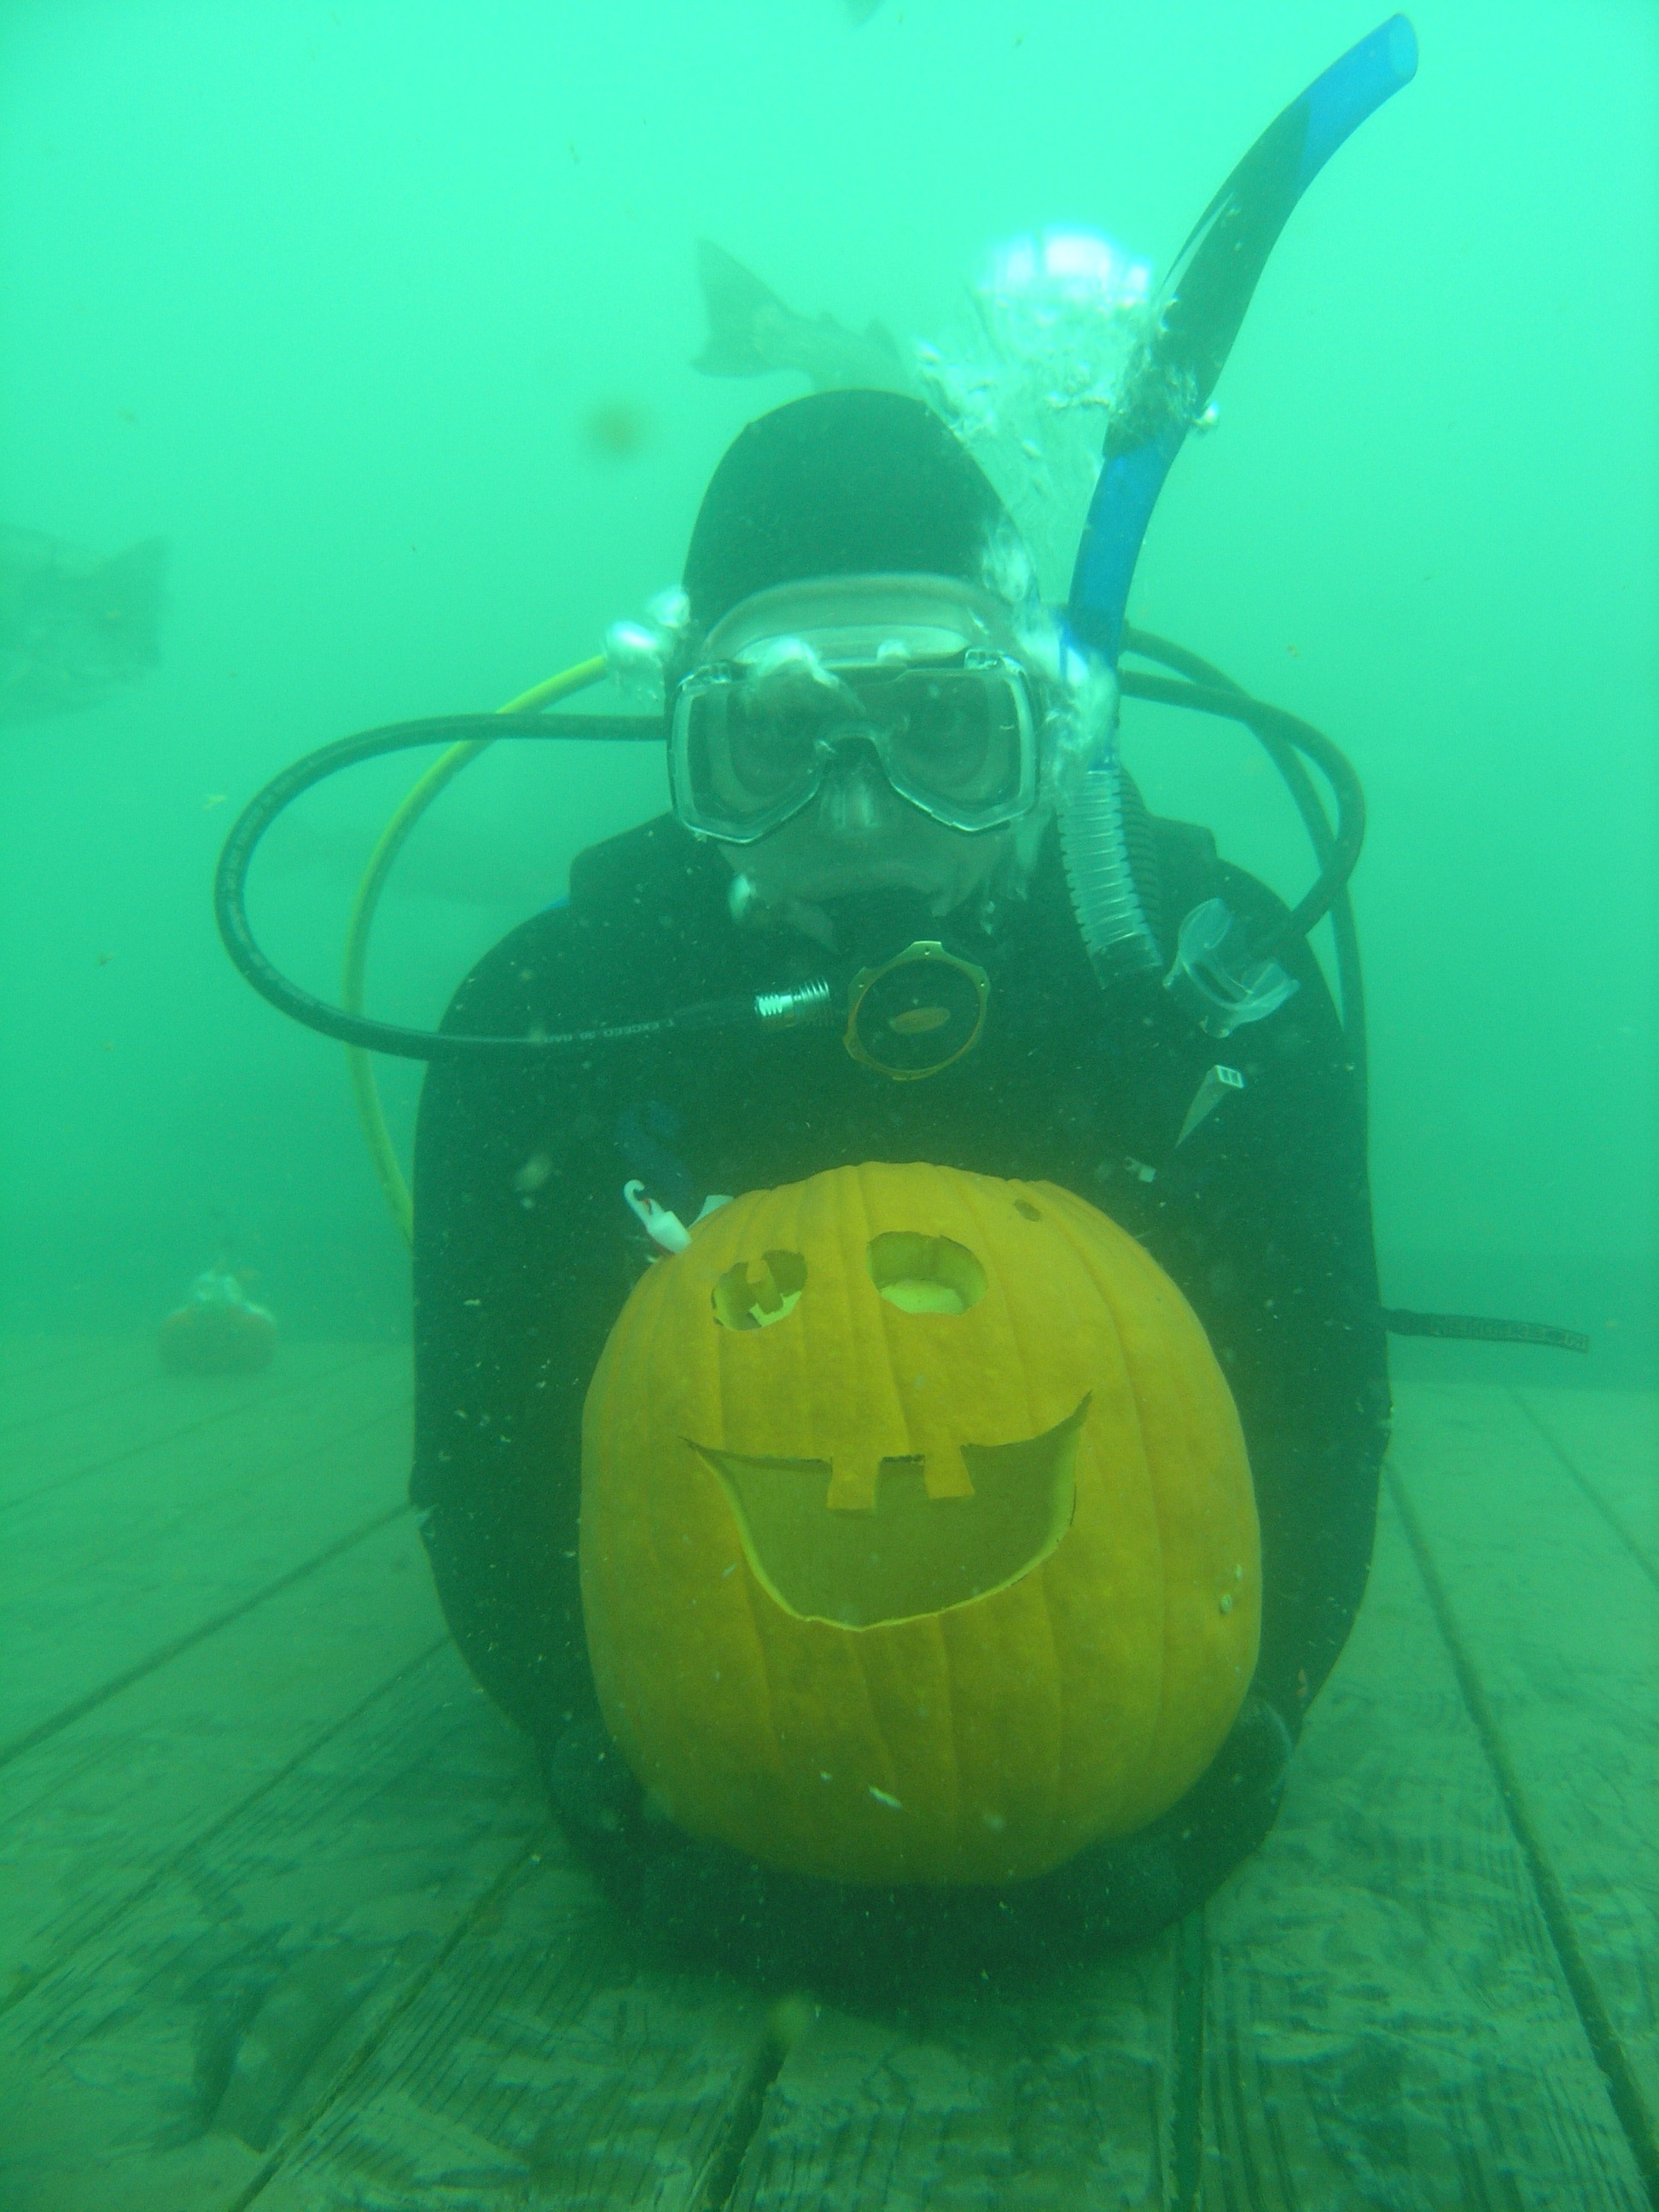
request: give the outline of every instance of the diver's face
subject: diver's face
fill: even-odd
[[[868,747],[851,747],[837,760],[811,802],[757,843],[720,845],[732,871],[747,878],[761,900],[819,937],[825,933],[811,909],[863,894],[898,889],[922,896],[933,916],[946,915],[988,884],[1007,853],[1012,832],[1008,826],[969,834],[939,822],[896,793]]]
[[[1039,702],[1020,657],[1009,608],[979,588],[943,575],[870,574],[796,580],[752,594],[716,623],[703,643],[704,662],[678,684],[671,719],[671,767],[677,808],[690,829],[720,843],[729,865],[765,909],[830,944],[849,901],[894,891],[918,896],[931,915],[942,919],[990,884],[1012,848],[1015,826],[1036,804]]]

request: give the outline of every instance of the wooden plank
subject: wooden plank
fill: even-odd
[[[73,1357],[84,1338],[63,1334],[19,1330],[0,1335],[0,1383],[45,1370],[67,1358]]]
[[[60,1716],[236,1609],[402,1500],[408,1460],[406,1389],[400,1361],[350,1366],[286,1407],[244,1407],[237,1419],[125,1457],[73,1488],[35,1498],[11,1514],[0,1567],[0,1626],[9,1659],[0,1692],[0,1762]]]
[[[13,1501],[4,1522],[6,1548],[29,1555],[27,1590],[54,1593],[46,1602],[55,1613],[64,1589],[96,1577],[118,1553],[200,1549],[205,1561],[226,1548],[222,1540],[198,1545],[190,1534],[204,1510],[234,1513],[264,1495],[287,1498],[289,1519],[302,1519],[313,1498],[321,1504],[339,1477],[318,1471],[314,1456],[351,1431],[402,1414],[406,1430],[411,1386],[404,1360],[356,1360],[314,1377],[276,1400],[263,1399],[229,1411],[206,1428],[191,1428],[128,1449],[118,1410],[89,1407],[81,1417],[82,1437],[88,1455],[116,1445],[117,1455],[87,1470],[77,1483]]]
[[[47,1375],[68,1361],[86,1358],[86,1347],[92,1344],[144,1343],[155,1350],[155,1337],[147,1332],[139,1339],[129,1332],[119,1336],[97,1336],[33,1329],[0,1337],[0,1387]],[[0,1407],[0,1421],[4,1418],[4,1407]]]
[[[1085,2207],[1160,2208],[1171,2199],[1176,1936],[1173,1932],[1128,1957],[1079,1965],[1024,1984],[1002,1977],[975,1991],[917,1991],[902,2014],[858,2015],[825,2007],[783,2060],[731,2200],[734,2212],[804,2212],[821,2206],[844,2212],[973,2212],[992,2203],[1018,2212],[1085,2212]]]
[[[1206,2130],[1201,2200],[1206,2212],[1352,2212],[1356,2206],[1446,2212],[1473,2206],[1510,2212],[1636,2212],[1649,2201],[1575,2008],[1504,1810],[1395,1516],[1385,1504],[1371,1585],[1347,1654],[1309,1718],[1275,1832],[1208,1905]]]
[[[20,1351],[15,1366],[9,1364],[0,1376],[0,1452],[9,1453],[17,1436],[66,1411],[72,1412],[94,1400],[106,1401],[156,1378],[161,1370],[154,1336],[39,1340],[33,1359]]]
[[[137,1449],[289,1398],[347,1367],[408,1357],[407,1346],[326,1340],[282,1347],[270,1369],[252,1376],[200,1376],[172,1374],[161,1370],[152,1343],[145,1340],[84,1340],[72,1356],[6,1397],[11,1418],[0,1435],[0,1505],[107,1462],[112,1453]]]
[[[78,1481],[162,1442],[234,1421],[261,1407],[275,1408],[331,1375],[352,1369],[407,1362],[407,1347],[319,1343],[284,1346],[270,1370],[260,1376],[211,1377],[167,1375],[155,1369],[112,1385],[94,1367],[50,1413],[0,1440],[0,1511],[63,1484]]]
[[[180,1856],[254,1805],[391,1680],[445,1640],[413,1516],[405,1516],[346,1550],[178,1659],[143,1677],[0,1772],[0,2008],[60,1972]]]
[[[1513,1394],[1571,1473],[1652,1577],[1659,1579],[1659,1394],[1650,1392],[1524,1389]]]
[[[1642,2109],[1632,2119],[1659,2169],[1659,1593],[1638,1561],[1561,1463],[1536,1425],[1508,1393],[1422,1385],[1404,1397],[1393,1466],[1448,1607],[1448,1628],[1464,1654],[1473,1696],[1489,1710],[1498,1758],[1505,1765],[1517,1829],[1534,1839],[1571,1925],[1565,1940],[1577,1949]]]
[[[333,2106],[280,2159],[277,2176],[257,2200],[260,2212],[334,2212],[371,2204],[380,2212],[426,2212],[501,2204],[568,2212],[700,2212],[768,2045],[766,2000],[703,1972],[676,1972],[634,1955],[611,1910],[550,1838],[544,1855],[492,1911],[476,1921]]]
[[[37,1988],[0,2024],[0,2202],[21,2212],[230,2212],[270,2169],[288,2128],[328,2103],[335,2083],[352,2078],[544,1830],[544,1811],[523,1748],[471,1687],[447,1644],[238,1814],[176,1860],[65,1967]]]
[[[729,2156],[773,2063],[766,2001],[704,1975],[670,1973],[631,1954],[589,1883],[546,1838],[526,1759],[445,1652],[410,1672],[409,1653],[435,1619],[406,1518],[128,1690],[0,1776],[0,1850],[34,1881],[20,1957],[33,1976],[0,2035],[9,2160],[0,2196],[16,2212],[233,2212],[484,2206],[835,2207],[1158,2205],[1170,2197],[1172,1945],[1028,1991],[918,2000],[900,2019],[822,2011],[785,2056],[740,2172]],[[1281,1830],[1213,1905],[1207,2207],[1630,2207],[1644,2203],[1571,2007],[1417,1585],[1389,1543],[1354,1651],[1313,1717]],[[1253,1922],[1227,1919],[1288,1843],[1295,1847]],[[1382,1640],[1376,1680],[1348,1680],[1370,1638]]]

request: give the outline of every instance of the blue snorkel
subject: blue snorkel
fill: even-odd
[[[1407,18],[1396,14],[1331,65],[1264,131],[1212,200],[1184,244],[1155,302],[1151,334],[1126,383],[1105,441],[1102,465],[1077,553],[1065,617],[1065,642],[1073,660],[1115,681],[1129,588],[1154,505],[1188,431],[1202,418],[1273,247],[1304,191],[1354,130],[1416,73],[1417,40]],[[1096,968],[1104,975],[1157,970],[1164,963],[1136,892],[1125,828],[1114,711],[1099,757],[1078,776],[1060,811],[1062,850],[1079,927]],[[1218,1036],[1273,1011],[1296,987],[1277,963],[1253,956],[1225,906],[1216,899],[1186,917],[1168,983],[1193,1002],[1206,1030]]]

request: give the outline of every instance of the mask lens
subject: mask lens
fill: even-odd
[[[726,687],[732,696],[724,729],[728,769],[741,788],[765,805],[773,804],[812,775],[817,743],[837,713],[836,703],[817,685],[773,681],[765,684],[748,684]]]
[[[736,671],[712,671],[687,681],[676,704],[673,741],[678,804],[693,827],[750,839],[764,834],[811,798],[830,760],[846,742],[862,741],[873,748],[899,795],[950,824],[972,830],[1010,819],[1030,804],[1036,789],[1035,737],[1023,674],[1016,665],[988,656],[986,660],[912,665],[898,669],[778,669],[754,678]]]
[[[676,708],[676,749],[699,825],[737,828],[775,817],[809,793],[818,770],[817,744],[826,721],[826,705],[813,686],[771,684],[758,686],[740,679],[689,686]]]
[[[930,797],[975,814],[1013,805],[1020,793],[1028,725],[1021,711],[1024,699],[1014,681],[999,669],[914,669],[895,682],[888,699],[872,698],[872,718],[886,726],[888,771],[897,787],[909,795]]]

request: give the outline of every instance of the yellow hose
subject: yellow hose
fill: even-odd
[[[374,917],[386,881],[406,840],[431,804],[455,777],[495,740],[480,738],[451,746],[415,782],[384,828],[358,886],[349,920],[343,951],[341,995],[344,1008],[355,1015],[363,1011],[367,954]],[[378,1180],[392,1215],[406,1244],[413,1242],[413,1202],[390,1135],[375,1079],[372,1055],[359,1047],[347,1046],[345,1056],[356,1108]],[[599,682],[607,672],[604,657],[597,656],[570,667],[513,699],[498,711],[506,714],[533,712]]]

